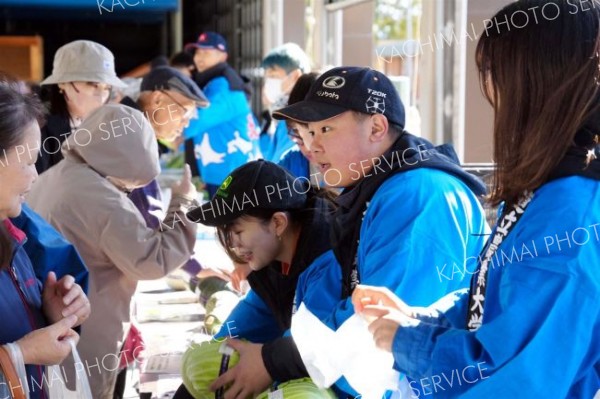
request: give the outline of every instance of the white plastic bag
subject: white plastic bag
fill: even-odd
[[[3,346],[7,349],[20,382],[23,387],[23,392],[26,399],[29,399],[29,393],[28,380],[27,376],[24,362],[21,350],[18,344],[14,343],[9,343]],[[10,394],[9,397],[13,397]]]
[[[68,340],[71,346],[71,351],[74,361],[76,373],[76,391],[70,391],[67,387],[62,376],[60,366],[51,366],[47,368],[49,390],[48,388],[49,399],[93,399],[87,375],[84,367],[78,367],[78,365],[83,366],[75,344],[72,340]]]
[[[305,307],[302,303],[292,319],[291,332],[307,370],[314,383],[321,388],[329,388],[339,377],[344,376],[352,387],[365,399],[379,399],[388,390],[395,393],[395,398],[410,398],[410,388],[406,379],[393,369],[393,355],[376,347],[372,335],[368,330],[368,323],[358,315],[353,315],[340,326],[337,331],[331,330]]]

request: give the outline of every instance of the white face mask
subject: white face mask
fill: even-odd
[[[266,98],[270,104],[274,104],[282,97],[283,93],[282,87],[283,83],[283,79],[279,78],[270,78],[265,78],[264,86],[263,90]]]

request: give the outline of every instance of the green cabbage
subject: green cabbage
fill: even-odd
[[[220,330],[223,324],[240,301],[239,297],[236,294],[229,291],[220,291],[213,294],[209,299],[205,307],[206,314],[204,321],[205,328],[208,334],[214,335]]]
[[[280,384],[277,389],[281,390],[283,399],[336,399],[336,396],[331,389],[320,389],[314,384],[310,378],[303,378],[301,379],[293,380]],[[265,391],[256,397],[256,399],[268,399],[269,393],[271,391]]]
[[[183,354],[181,372],[184,385],[190,393],[196,399],[215,399],[215,393],[210,391],[209,387],[219,375],[223,356],[219,351],[219,347],[226,344],[212,341],[208,341],[200,344],[193,343],[187,351]],[[239,361],[239,354],[234,350],[229,360],[229,369],[236,365]]]

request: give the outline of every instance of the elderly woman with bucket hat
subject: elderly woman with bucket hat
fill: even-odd
[[[59,48],[55,54],[52,74],[40,83],[44,89],[43,94],[49,102],[49,113],[46,124],[42,130],[42,139],[39,158],[36,164],[36,169],[40,174],[57,163],[63,158],[60,147],[62,143],[81,123],[88,115],[108,101],[112,88],[128,86],[116,76],[114,64],[114,57],[111,51],[99,43],[86,40],[78,40],[66,44]]]

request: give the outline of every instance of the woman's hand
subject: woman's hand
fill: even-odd
[[[400,327],[412,326],[420,322],[415,319],[416,313],[414,309],[407,305],[388,289],[384,287],[375,287],[359,285],[355,289],[352,296],[352,302],[356,313],[362,315],[369,323],[369,330],[373,335],[376,346],[391,353],[395,334]]]
[[[367,305],[380,305],[397,310],[409,317],[414,317],[414,311],[386,287],[377,287],[362,285],[358,285],[355,289],[352,295],[352,303],[356,313],[362,313]]]
[[[257,344],[231,339],[226,343],[240,354],[240,360],[236,365],[220,376],[211,384],[210,389],[214,391],[220,388],[232,384],[225,393],[224,399],[245,399],[249,397],[253,397],[266,390],[272,382],[271,378],[266,369],[262,357],[262,344]]]
[[[57,281],[56,274],[50,271],[44,284],[42,295],[42,306],[45,315],[51,323],[55,323],[66,317],[73,315],[77,316],[76,326],[81,324],[90,316],[91,308],[88,298],[72,276],[66,275]]]
[[[238,263],[234,262],[234,270],[231,274],[230,278],[231,278],[232,287],[237,291],[243,294],[247,291],[248,285],[243,285],[242,283],[247,280],[248,275],[252,272],[248,264],[244,263]]]
[[[71,315],[47,327],[33,331],[16,341],[21,350],[25,364],[48,365],[53,365],[61,363],[68,355],[71,351],[71,347],[68,340],[72,340],[77,344],[79,337],[77,333],[71,329],[77,322],[77,316]]]

